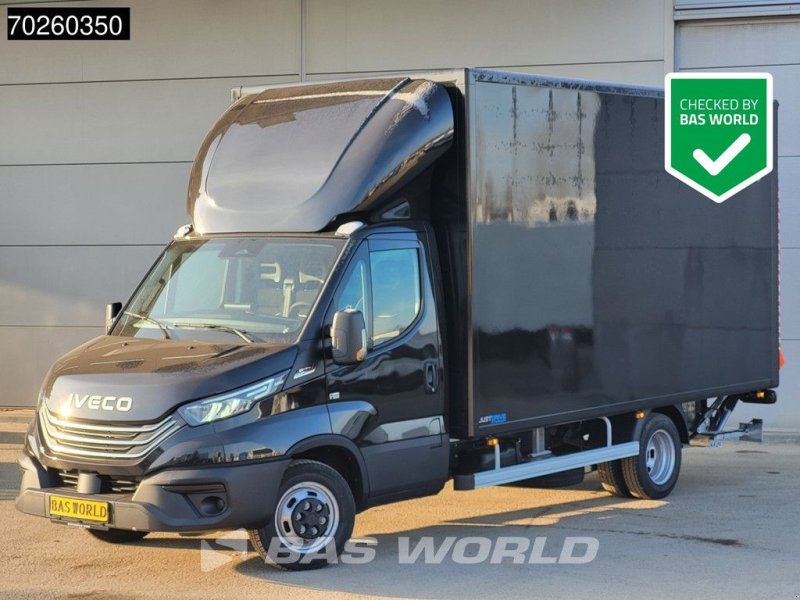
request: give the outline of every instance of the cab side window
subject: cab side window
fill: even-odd
[[[369,324],[369,307],[367,261],[364,257],[357,257],[350,266],[350,270],[335,296],[334,305],[336,311],[351,309],[360,311],[364,314],[365,322]]]
[[[419,254],[416,248],[378,250],[370,252],[370,272],[372,295],[372,340],[374,345],[378,345],[399,335],[413,323],[420,311],[421,305]]]

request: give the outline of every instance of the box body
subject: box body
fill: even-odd
[[[778,379],[778,208],[776,171],[719,205],[667,174],[664,169],[664,100],[660,90],[467,69],[438,79],[448,81],[456,110],[456,149],[438,175],[441,183],[430,204],[440,248],[445,296],[451,432],[456,436],[488,435],[777,386]]]

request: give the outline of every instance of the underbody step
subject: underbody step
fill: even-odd
[[[690,445],[694,446],[709,447],[719,447],[723,441],[733,439],[761,443],[763,436],[763,421],[760,419],[754,419],[749,422],[739,424],[739,428],[735,430],[716,432],[718,433],[700,433],[695,435],[690,441]]]
[[[457,475],[454,479],[454,486],[456,490],[468,490],[514,482],[605,462],[638,455],[639,451],[639,442],[629,442],[620,444],[558,456],[549,456],[529,461],[525,463],[464,475]]]

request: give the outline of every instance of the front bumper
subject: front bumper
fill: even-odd
[[[60,480],[28,454],[23,453],[18,461],[23,473],[21,485],[15,507],[23,513],[50,518],[48,500],[50,494],[79,499],[109,502],[109,522],[104,524],[77,522],[86,526],[142,531],[205,531],[219,529],[252,528],[262,526],[270,518],[277,499],[278,488],[290,459],[277,459],[253,463],[240,463],[233,466],[212,466],[201,468],[180,468],[163,470],[143,479],[133,494],[80,493],[75,488],[63,487]]]

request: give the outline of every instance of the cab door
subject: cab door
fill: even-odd
[[[426,236],[422,234],[374,234],[366,238],[353,256],[326,317],[326,323],[330,325],[335,311],[350,308],[362,311],[367,325],[368,347],[366,358],[358,364],[343,366],[326,359],[326,374],[332,422],[335,430],[342,428],[341,421],[348,424],[347,434],[353,436],[361,449],[368,471],[371,498],[410,497],[438,491],[448,476],[449,446],[444,425],[444,398],[442,382],[441,342],[431,278],[431,263],[424,243]],[[349,415],[354,402],[370,407],[360,426],[354,429],[351,418],[337,419],[336,414]]]

